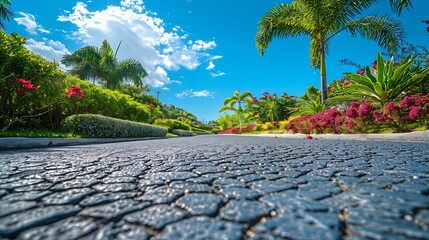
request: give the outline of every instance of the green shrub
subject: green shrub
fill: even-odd
[[[82,113],[99,114],[115,118],[139,122],[149,122],[153,111],[158,111],[155,109],[150,109],[148,105],[143,104],[136,101],[130,96],[117,91],[106,89],[75,77],[67,77],[66,82],[69,87],[76,85],[83,89],[85,96],[81,100],[77,100],[72,99],[64,105],[64,114],[67,116],[75,114],[84,114]]]
[[[184,130],[178,129],[174,129],[173,128],[172,133],[179,136],[192,136],[195,134],[191,131]]]
[[[171,131],[175,129],[187,130],[191,130],[191,126],[178,120],[168,119],[158,119],[156,120],[155,121],[155,125],[166,127],[169,129],[169,132],[173,132]]]
[[[107,138],[118,138],[141,137],[162,137],[166,136],[168,129],[147,124],[140,123],[108,117],[100,115],[86,114],[81,114],[79,115],[74,115],[67,118],[63,121],[61,125],[64,130],[72,132],[74,134],[78,134],[90,137]]]
[[[64,92],[65,86],[64,82],[65,74],[57,69],[57,64],[53,62],[49,62],[39,55],[34,54],[24,46],[26,38],[22,37],[15,33],[8,35],[4,31],[0,31],[0,129],[6,127],[25,129],[32,129],[53,128],[58,127],[61,120],[61,102],[67,98]],[[17,94],[21,89],[21,85],[17,82],[17,78],[24,79],[30,81],[39,90],[33,91],[28,91],[24,94]]]

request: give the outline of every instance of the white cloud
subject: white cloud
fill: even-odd
[[[208,66],[207,66],[206,70],[211,70],[215,68],[215,66],[213,62],[215,60],[223,58],[223,56],[213,56],[212,58],[211,56],[211,61],[210,61]]]
[[[171,90],[167,87],[163,87],[162,90],[167,91]]]
[[[219,72],[217,73],[211,73],[209,74],[213,77],[220,77],[224,75],[225,75],[227,74],[223,72]]]
[[[77,31],[71,34],[75,40],[81,41],[83,45],[88,45],[99,46],[104,39],[107,39],[114,49],[122,41],[118,54],[118,59],[134,58],[140,61],[150,75],[142,80],[155,87],[160,87],[173,82],[168,76],[168,71],[174,71],[184,68],[190,70],[194,70],[204,63],[209,62],[212,57],[206,50],[216,48],[215,40],[207,42],[200,40],[192,41],[189,37],[179,26],[175,26],[170,30],[166,30],[164,21],[158,17],[156,13],[152,13],[146,10],[142,0],[122,0],[120,6],[108,6],[106,9],[97,11],[89,11],[85,3],[79,2],[73,7],[73,11],[57,18],[60,22],[70,22],[77,26]]]
[[[206,90],[196,91],[195,92],[191,89],[189,89],[175,95],[177,96],[175,97],[180,98],[198,97],[207,97],[214,98],[214,93]]]
[[[49,61],[55,61],[59,63],[62,57],[66,54],[71,54],[68,50],[65,46],[65,45],[58,41],[50,40],[46,38],[43,38],[43,41],[38,42],[31,38],[26,41],[26,42],[25,46],[31,51],[37,54],[39,54]],[[66,69],[65,65],[60,64],[60,68]]]
[[[34,15],[22,12],[18,12],[18,14],[22,17],[17,17],[13,19],[20,25],[23,25],[28,33],[35,35],[37,34],[36,30],[37,30],[43,33],[50,33],[50,31],[45,29],[39,24],[37,23],[35,18]]]
[[[216,47],[217,46],[215,42],[216,41],[205,42],[202,40],[196,40],[192,46],[192,50],[197,51],[212,49]]]
[[[208,66],[207,66],[206,70],[211,70],[215,68],[215,66],[213,62],[214,61],[210,61]]]

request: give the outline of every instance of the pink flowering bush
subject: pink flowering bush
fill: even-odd
[[[305,133],[367,133],[371,129],[379,129],[385,127],[393,128],[397,132],[409,131],[414,126],[408,124],[412,123],[419,122],[419,125],[428,125],[429,109],[429,94],[427,95],[419,95],[407,96],[398,102],[389,102],[383,105],[382,109],[376,109],[373,105],[368,102],[352,102],[348,108],[341,110],[332,108],[311,116],[303,116],[289,121],[288,129],[292,132]]]
[[[409,123],[413,123],[417,121],[425,121],[429,115],[429,94],[424,95],[416,94],[418,95],[406,96],[398,102],[400,103],[392,102],[385,103],[382,109],[372,112],[376,123],[383,124],[387,126],[392,127],[399,132],[407,131],[406,124]]]
[[[238,134],[242,133],[251,132],[255,127],[255,125],[249,125],[245,127],[244,126],[240,132],[240,129],[238,128],[233,128],[222,131],[217,134]]]

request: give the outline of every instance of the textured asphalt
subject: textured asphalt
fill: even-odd
[[[76,146],[0,151],[0,238],[9,239],[228,239],[344,239],[350,240],[367,239],[429,239],[429,143],[416,142],[350,141],[224,136],[198,136],[194,137]]]

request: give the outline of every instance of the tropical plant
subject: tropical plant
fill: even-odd
[[[13,15],[13,13],[11,9],[9,8],[11,4],[10,0],[0,0],[0,29],[4,29],[5,27],[5,23],[2,21],[5,20],[10,21],[10,17],[14,16]]]
[[[116,56],[120,46],[114,52],[107,40],[104,40],[100,48],[93,46],[88,46],[78,49],[74,53],[65,55],[62,59],[61,62],[67,66],[71,66],[73,69],[69,71],[70,74],[78,76],[83,79],[92,79],[93,81],[97,80],[107,88],[110,89],[119,89],[121,84],[125,80],[130,81],[137,86],[142,86],[143,84],[141,79],[148,75],[146,71],[138,60],[134,59],[127,59],[119,61]]]
[[[397,42],[403,38],[403,30],[400,24],[393,19],[385,16],[381,17],[369,16],[357,19],[354,19],[376,1],[372,0],[295,0],[290,5],[286,4],[281,4],[274,7],[267,12],[260,20],[256,37],[256,46],[260,54],[263,55],[273,38],[280,38],[297,37],[303,35],[308,35],[310,39],[310,66],[320,70],[321,88],[321,102],[324,102],[327,98],[326,67],[325,60],[329,47],[330,40],[344,30],[350,32],[352,36],[359,35],[368,39],[376,41],[382,47],[388,48],[389,52],[395,51],[397,47]],[[411,0],[391,0],[391,6],[399,12],[405,7],[411,7]]]
[[[331,103],[327,102],[322,102],[321,99],[320,91],[316,88],[313,86],[309,86],[306,91],[303,95],[298,98],[300,98],[298,102],[296,102],[297,109],[296,108],[295,112],[298,111],[299,114],[303,116],[308,115],[313,115],[320,112],[327,110],[331,105]]]
[[[239,126],[240,132],[242,128],[244,107],[243,105],[246,104],[248,107],[252,105],[254,101],[252,97],[252,94],[248,91],[246,91],[241,94],[237,91],[235,91],[233,96],[230,97],[225,99],[223,103],[223,107],[219,108],[219,113],[229,110],[230,111],[236,112],[238,115],[239,122]],[[239,105],[236,109],[235,105],[237,104]]]
[[[413,64],[415,57],[410,55],[398,64],[395,64],[393,56],[389,61],[384,61],[380,53],[378,54],[376,66],[370,67],[366,67],[362,75],[354,73],[348,73],[345,77],[349,84],[344,84],[343,88],[339,89],[337,96],[331,97],[329,100],[334,102],[355,100],[358,101],[374,101],[383,105],[387,102],[397,100],[403,93],[411,88],[420,84],[427,78],[425,78],[429,73],[429,66],[422,70],[419,65],[415,66]]]
[[[65,74],[57,69],[57,64],[47,61],[40,56],[33,53],[25,47],[26,38],[22,37],[15,33],[9,35],[0,30],[0,129],[14,128],[29,129],[37,129],[54,128],[60,124],[61,118],[59,101],[67,101],[64,92],[65,86],[64,82]]]

